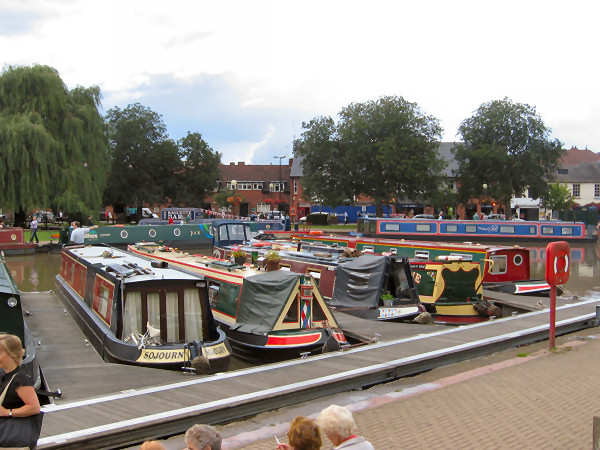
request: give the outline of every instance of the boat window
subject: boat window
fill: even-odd
[[[245,235],[245,225],[243,224],[234,224],[228,226],[229,238],[229,240],[243,241],[247,239]]]
[[[147,295],[148,320],[148,323],[153,327],[157,329],[161,329],[160,318],[160,302],[159,293],[157,292],[155,293],[151,293]],[[146,332],[145,328],[143,331]]]
[[[142,334],[142,307],[141,302],[142,298],[140,292],[127,292],[124,308],[123,321],[123,332],[122,334],[125,339],[133,334]]]
[[[554,233],[554,227],[548,226],[542,226],[541,231],[542,234],[545,235],[553,235]]]
[[[320,303],[317,301],[313,299],[312,304],[312,318],[313,322],[316,321],[322,322],[327,320],[327,317]]]
[[[421,250],[415,250],[414,258],[424,259],[428,260],[429,258],[429,251]]]
[[[374,247],[372,246],[367,246],[365,245],[362,250],[363,252],[368,253],[374,253]]]
[[[202,340],[203,336],[202,329],[202,309],[200,300],[199,289],[184,289],[184,308],[185,340],[189,342],[196,339]]]
[[[319,286],[321,274],[321,271],[316,269],[309,269],[311,268],[307,269],[306,273],[310,275],[314,278],[316,285]]]
[[[287,272],[291,271],[290,265],[288,264],[282,265],[284,264],[280,264],[279,269],[280,270],[289,271]]]
[[[400,231],[400,224],[398,223],[384,223],[385,231]]]
[[[108,299],[109,291],[107,287],[103,286],[102,286],[99,293],[98,312],[102,317],[107,318],[108,308]]]
[[[416,224],[416,231],[423,232],[430,232],[432,231],[432,227],[431,224]]]
[[[166,292],[166,321],[167,323],[166,338],[168,342],[180,342],[179,333],[179,299],[178,292]]]
[[[513,226],[500,226],[500,233],[507,234],[514,234],[515,232],[515,227]]]
[[[573,235],[573,227],[561,227],[561,234],[564,235]]]
[[[465,228],[465,232],[470,233],[476,233],[477,231],[477,226],[475,225],[466,225]]]
[[[507,260],[506,255],[494,255],[490,258],[493,262],[492,266],[489,271],[492,274],[501,274],[506,273],[507,269]]]
[[[458,226],[455,224],[448,224],[446,225],[445,226],[445,231],[453,233],[458,232]]]
[[[517,254],[513,257],[513,262],[515,265],[516,266],[520,266],[524,261],[523,255]]]
[[[296,297],[290,306],[285,317],[283,321],[283,323],[298,323],[299,315],[299,305],[298,296],[296,296]]]

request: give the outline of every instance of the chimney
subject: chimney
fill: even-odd
[[[245,165],[245,162],[241,161],[242,162],[238,162],[238,165]]]

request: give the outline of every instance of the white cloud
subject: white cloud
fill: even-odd
[[[151,107],[166,118],[173,115],[174,103],[198,119],[214,114],[248,122],[228,126],[245,130],[250,122],[268,142],[252,147],[263,139],[201,128],[196,130],[210,136],[233,156],[244,146],[243,154],[266,159],[299,135],[301,122],[320,115],[334,115],[348,103],[372,100],[384,95],[401,95],[440,119],[447,140],[454,140],[457,126],[483,102],[505,97],[534,106],[559,140],[600,151],[600,140],[595,125],[600,117],[600,98],[596,81],[598,65],[594,56],[599,38],[594,1],[507,1],[500,3],[469,1],[392,2],[377,0],[368,3],[355,1],[229,1],[212,3],[184,0],[167,4],[153,0],[109,0],[101,2],[44,0],[20,1],[0,0],[0,14],[10,26],[0,30],[1,65],[42,63],[56,68],[68,85],[98,85],[103,89],[105,107],[155,99]],[[162,92],[152,92],[167,85],[154,85],[156,79],[171,79],[179,87],[188,84],[190,91],[178,89],[169,100]],[[201,98],[191,91],[211,79],[221,81],[217,93],[225,96],[220,102],[205,89]],[[267,129],[274,122],[279,129],[268,136]]]

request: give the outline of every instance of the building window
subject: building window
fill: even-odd
[[[594,189],[594,197],[596,198],[600,198],[600,184],[595,184]]]
[[[252,190],[253,186],[254,185],[250,182],[239,182],[237,185],[237,189],[240,190]]]
[[[270,205],[265,203],[258,203],[257,206],[257,213],[265,212],[269,212],[270,210]]]
[[[295,179],[293,181],[293,186],[294,194],[298,194],[298,181],[299,180]]]
[[[574,183],[572,186],[572,196],[575,198],[580,198],[581,194],[581,185],[578,183]]]
[[[283,192],[285,183],[281,182],[282,183],[277,182],[274,182],[270,183],[271,192]]]
[[[254,182],[253,185],[252,189],[255,190],[262,190],[263,188],[264,183],[260,182]]]

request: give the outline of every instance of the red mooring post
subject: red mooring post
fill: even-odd
[[[550,349],[555,349],[556,295],[556,286],[568,282],[570,270],[569,265],[570,249],[568,243],[564,241],[558,241],[548,244],[546,251],[546,259],[545,276],[546,280],[551,287],[550,296],[550,317],[549,332],[550,330],[549,341]]]

